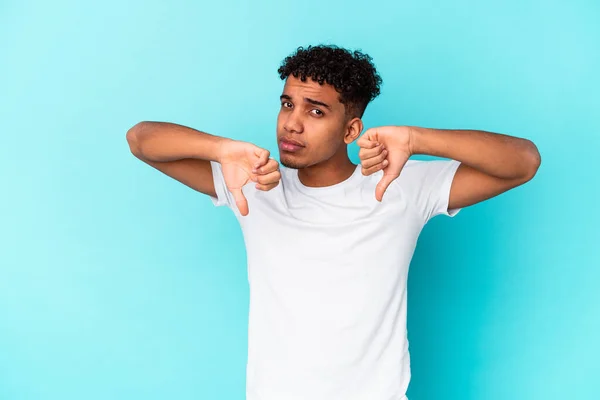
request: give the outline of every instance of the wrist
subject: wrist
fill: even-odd
[[[409,138],[408,143],[409,151],[411,155],[418,154],[422,154],[422,143],[421,145],[422,137],[422,131],[419,127],[413,126],[408,126],[408,134]]]
[[[221,163],[222,163],[223,158],[227,155],[227,150],[228,144],[229,144],[235,141],[235,140],[225,137],[219,137],[216,141],[216,146],[215,159],[214,161]]]

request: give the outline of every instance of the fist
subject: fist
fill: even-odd
[[[359,153],[359,157],[361,162],[363,175],[370,175],[380,170],[383,170],[383,175],[380,181],[377,185],[375,195],[376,199],[381,202],[384,194],[390,183],[398,177],[402,169],[405,165],[412,153],[411,146],[411,131],[409,127],[399,126],[384,126],[369,129],[358,139],[357,144],[360,148]]]
[[[225,140],[220,146],[219,157],[217,161],[221,164],[222,169],[227,188],[233,195],[240,213],[244,216],[249,214],[247,199],[245,197],[242,191],[242,187],[246,185],[249,181],[256,182],[255,187],[259,190],[267,191],[272,189],[278,185],[281,178],[279,167],[279,163],[274,159],[269,157],[270,153],[269,150],[261,148],[251,143],[247,142],[232,140]]]

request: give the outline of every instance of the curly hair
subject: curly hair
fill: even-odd
[[[334,45],[323,45],[313,46],[309,45],[308,48],[298,47],[295,53],[285,58],[278,70],[281,79],[285,80],[290,74],[304,82],[308,76],[321,85],[325,82],[333,86],[340,95],[340,101],[345,107],[346,115],[362,117],[368,104],[380,94],[380,87],[382,80],[378,74],[370,56],[357,50],[352,52]]]

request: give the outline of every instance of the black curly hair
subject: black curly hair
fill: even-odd
[[[285,58],[278,70],[281,79],[285,80],[290,74],[304,82],[308,76],[321,85],[325,82],[333,86],[340,95],[340,101],[345,107],[346,115],[361,118],[368,104],[380,94],[380,87],[382,80],[378,74],[370,56],[357,50],[352,52],[334,45],[321,45],[313,46],[309,45],[306,49],[298,47],[295,53]]]

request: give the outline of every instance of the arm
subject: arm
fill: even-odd
[[[456,130],[410,127],[410,154],[424,154],[453,159],[461,162],[452,182],[448,208],[450,209],[466,207],[490,198],[525,183],[534,177],[541,163],[541,157],[534,143],[526,139],[500,134],[475,130]]]
[[[199,192],[216,197],[210,161],[219,161],[221,144],[232,139],[212,135],[187,127],[173,123],[144,121],[135,125],[127,131],[126,138],[132,154],[142,161],[171,177]]]

